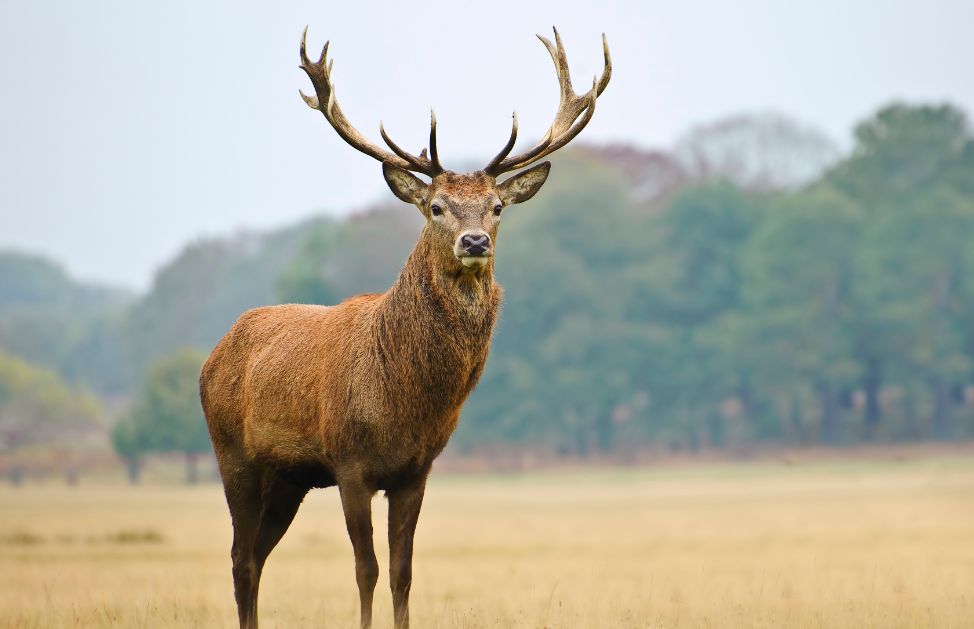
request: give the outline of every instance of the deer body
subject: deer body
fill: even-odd
[[[245,313],[214,350],[201,375],[203,398],[214,440],[239,449],[248,460],[263,460],[281,473],[305,477],[310,486],[332,486],[347,465],[362,469],[376,490],[387,490],[416,473],[425,473],[454,430],[461,405],[477,381],[485,363],[501,293],[488,268],[476,276],[449,277],[437,272],[427,261],[426,246],[422,237],[394,286],[384,295],[358,295],[336,306],[288,305],[259,308]]]
[[[382,162],[385,180],[396,197],[417,207],[427,220],[419,239],[394,285],[385,294],[361,294],[335,306],[289,304],[255,309],[244,313],[215,348],[200,373],[201,397],[233,524],[232,572],[241,628],[257,627],[257,592],[264,563],[289,526],[310,488],[337,485],[355,558],[362,628],[371,626],[373,592],[379,575],[372,536],[371,499],[381,489],[389,500],[390,581],[396,629],[408,628],[413,538],[431,465],[456,427],[463,402],[475,386],[484,367],[502,293],[493,276],[493,258],[502,209],[533,198],[548,177],[549,162],[528,166],[572,140],[592,117],[596,99],[612,75],[608,49],[604,44],[606,67],[601,78],[581,97],[572,90],[564,51],[556,31],[556,45],[542,38],[555,63],[561,88],[560,112],[539,145],[510,157],[517,135],[516,116],[509,142],[484,170],[460,175],[441,168],[437,154],[435,117],[431,119],[430,150],[414,156],[402,150],[379,128],[392,153],[373,145],[349,124],[335,99],[326,47],[317,63],[309,60],[302,40],[301,65],[315,86],[316,96],[303,96],[308,105],[320,111],[347,143]],[[499,174],[525,168],[505,181],[496,181]],[[428,183],[410,174],[410,170],[432,178]]]

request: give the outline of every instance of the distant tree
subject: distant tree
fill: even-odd
[[[144,441],[147,436],[131,416],[123,419],[114,426],[111,435],[112,444],[115,452],[125,461],[129,482],[133,484],[139,483],[141,479],[142,457],[148,450],[148,444]]]
[[[81,322],[68,311],[49,307],[23,307],[10,307],[0,318],[0,346],[6,351],[23,359],[32,364],[41,365],[59,371],[64,363],[66,353],[80,331]]]
[[[333,223],[329,222],[315,225],[306,236],[296,256],[277,278],[275,284],[279,300],[285,303],[334,304],[339,300],[338,290],[334,287],[333,282],[326,274],[326,265],[338,242],[337,226]]]
[[[822,133],[779,114],[767,113],[732,116],[693,129],[677,143],[676,154],[693,177],[704,180],[727,180],[745,188],[758,189],[791,189],[814,181],[822,172],[839,158],[839,152],[833,142]]]
[[[971,147],[970,131],[965,113],[950,105],[924,106],[893,104],[881,109],[873,116],[857,125],[855,131],[855,146],[851,157],[837,165],[828,175],[829,181],[855,199],[872,202],[869,206],[879,211],[887,207],[911,203],[946,181],[973,178],[969,173],[965,176],[957,167]]]
[[[965,114],[950,105],[920,106],[896,104],[885,107],[855,128],[856,143],[852,155],[829,173],[825,181],[847,193],[870,216],[859,249],[855,299],[856,330],[855,345],[863,376],[862,387],[866,395],[866,433],[872,437],[882,430],[880,392],[884,385],[897,385],[903,391],[926,389],[932,412],[932,427],[924,429],[914,407],[906,412],[906,425],[885,432],[905,439],[928,433],[945,440],[955,436],[954,411],[960,391],[971,383],[974,351],[974,258],[969,244],[974,237],[974,143]]]
[[[672,422],[656,435],[670,444],[695,449],[705,444],[722,445],[725,431],[717,412],[722,400],[732,397],[750,404],[746,412],[751,413],[747,374],[740,371],[740,365],[722,363],[718,347],[707,340],[708,331],[726,315],[740,309],[743,277],[742,258],[746,246],[765,214],[766,200],[731,183],[715,183],[685,190],[664,208],[652,230],[659,233],[651,252],[652,260],[641,277],[637,277],[633,286],[636,298],[631,316],[638,320],[655,322],[666,330],[667,343],[664,348],[649,355],[645,369],[656,373],[652,394],[657,412],[672,418]],[[757,437],[740,435],[740,441]],[[659,363],[654,370],[649,363]]]
[[[150,367],[142,390],[135,401],[129,417],[119,424],[113,436],[116,452],[128,462],[130,475],[138,475],[139,456],[147,452],[180,452],[186,456],[187,482],[194,483],[198,480],[197,464],[199,456],[212,450],[199,397],[199,373],[205,358],[203,354],[187,348],[160,359]]]
[[[242,232],[226,238],[198,241],[190,244],[172,261],[158,271],[149,292],[132,307],[121,322],[120,333],[125,351],[125,363],[135,375],[130,386],[139,384],[151,364],[177,347],[211,348],[244,310],[279,302],[274,283],[282,270],[291,262],[306,232],[320,221],[316,219],[264,234]]]
[[[87,349],[117,347],[120,336],[116,323],[121,312],[130,302],[131,296],[124,292],[80,282],[73,279],[58,265],[44,258],[11,252],[0,252],[0,349],[36,365],[53,370],[69,382],[81,384],[98,392],[118,393],[127,366],[119,361],[88,360],[91,356],[80,357]],[[105,330],[106,324],[112,327],[111,334],[98,336],[97,342],[88,337],[94,330]]]
[[[127,341],[124,337],[123,328],[126,312],[125,308],[115,308],[107,311],[86,321],[75,323],[76,330],[63,350],[60,371],[71,381],[84,383],[97,393],[108,396],[124,395],[132,389],[138,376],[134,369],[127,351]]]
[[[839,443],[849,431],[843,424],[842,396],[851,389],[858,373],[853,353],[852,295],[855,278],[855,258],[863,227],[863,217],[858,207],[840,193],[822,187],[780,200],[780,206],[770,213],[749,243],[743,264],[746,281],[743,289],[746,342],[761,347],[756,356],[758,376],[767,391],[783,393],[796,400],[806,397],[817,402],[819,440],[827,444]],[[782,399],[779,406],[785,406],[789,400]]]
[[[609,145],[581,145],[575,149],[584,154],[590,154],[623,176],[628,183],[632,198],[641,203],[659,204],[667,201],[682,188],[692,182],[692,178],[696,173],[689,172],[687,168],[675,155],[660,150],[648,150],[629,144],[611,144]]]
[[[57,264],[41,257],[8,251],[0,253],[0,313],[12,307],[64,305],[75,300],[77,288],[71,281],[64,270]]]
[[[0,351],[0,453],[12,455],[25,448],[39,445],[70,444],[78,435],[96,428],[100,422],[101,411],[95,399],[85,392],[76,390],[68,385],[53,371],[33,366],[22,360]],[[12,463],[8,469],[8,476],[14,481],[18,480],[22,471],[18,464]]]
[[[286,302],[325,304],[335,304],[352,295],[365,292],[384,292],[394,280],[410,252],[420,228],[421,217],[418,212],[399,205],[377,207],[365,212],[348,217],[343,223],[321,222],[307,233],[298,253],[277,279],[276,286],[280,300]]]

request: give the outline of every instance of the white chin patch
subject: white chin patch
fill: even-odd
[[[489,256],[468,256],[459,258],[461,262],[465,267],[472,268],[479,268],[485,266],[489,260]]]

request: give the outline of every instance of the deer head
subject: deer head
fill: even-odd
[[[392,192],[400,199],[417,207],[427,220],[426,234],[434,240],[437,256],[444,266],[461,271],[465,269],[476,271],[485,267],[492,257],[501,215],[505,207],[528,200],[538,192],[548,176],[550,161],[529,167],[575,138],[593,117],[597,98],[611,79],[611,59],[606,39],[603,33],[604,69],[600,76],[594,79],[590,90],[581,95],[575,93],[571,83],[567,57],[558,32],[554,29],[555,43],[539,35],[554,63],[560,88],[560,103],[553,122],[540,141],[531,149],[512,155],[518,132],[517,116],[514,112],[510,138],[504,147],[482,170],[461,174],[446,170],[440,164],[436,141],[436,118],[431,114],[429,150],[424,149],[417,155],[406,152],[393,141],[380,122],[380,134],[391,152],[370,142],[350,124],[338,104],[331,78],[332,64],[327,57],[329,43],[325,45],[317,62],[311,62],[306,53],[306,27],[300,46],[301,67],[312,81],[316,93],[313,97],[300,93],[306,104],[322,113],[341,138],[354,148],[382,162],[383,174]],[[496,181],[501,174],[517,170],[521,171],[501,182]],[[428,183],[415,176],[414,172],[431,178]]]

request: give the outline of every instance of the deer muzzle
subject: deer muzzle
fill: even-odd
[[[459,237],[455,247],[455,253],[463,265],[469,267],[476,267],[483,266],[488,260],[491,255],[491,240],[489,235],[482,231],[470,231],[464,233]]]

